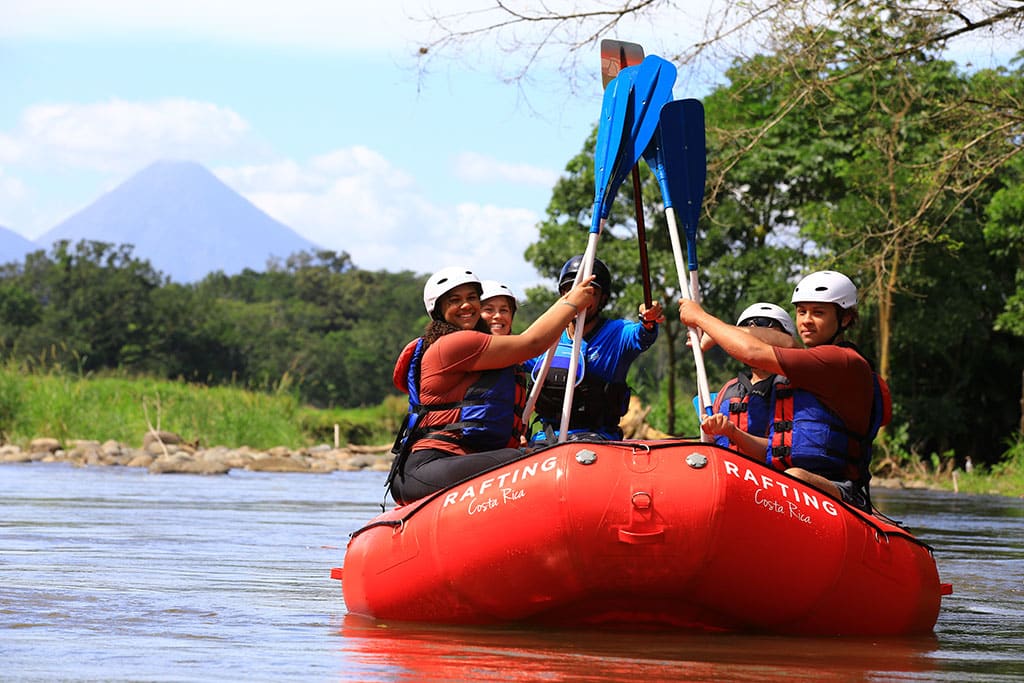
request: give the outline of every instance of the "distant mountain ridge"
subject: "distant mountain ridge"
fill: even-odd
[[[194,282],[215,271],[236,274],[247,268],[264,272],[269,258],[282,258],[299,251],[321,249],[286,225],[272,218],[224,183],[202,165],[189,161],[158,161],[138,172],[123,183],[48,231],[35,241],[49,251],[55,241],[66,239],[75,244],[83,239],[134,245],[133,255],[151,261],[154,268],[178,282]]]
[[[22,261],[28,253],[42,249],[38,245],[10,229],[0,226],[0,264]]]

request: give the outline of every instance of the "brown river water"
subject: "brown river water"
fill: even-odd
[[[376,514],[383,499],[383,473],[274,474],[233,471],[226,476],[152,475],[136,468],[72,468],[64,464],[0,465],[0,681],[635,681],[1024,681],[1024,500],[926,491],[874,490],[875,504],[934,548],[941,580],[953,584],[932,636],[906,639],[797,638],[711,633],[639,633],[543,630],[523,627],[461,628],[380,624],[346,615],[339,582],[329,579],[330,568],[342,565],[346,536]]]

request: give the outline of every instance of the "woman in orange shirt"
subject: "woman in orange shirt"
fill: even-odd
[[[581,307],[591,306],[596,296],[591,277],[570,290],[519,335],[492,335],[481,320],[482,283],[470,269],[452,266],[431,275],[424,288],[424,306],[431,318],[422,337],[406,346],[398,360],[393,378],[396,386],[410,394],[410,413],[394,447],[395,459],[389,479],[390,490],[397,503],[404,504],[521,457],[518,436],[522,429],[522,411],[526,397],[524,388],[515,380],[515,366],[549,348]]]

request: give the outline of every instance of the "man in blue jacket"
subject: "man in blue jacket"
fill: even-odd
[[[569,427],[569,438],[620,440],[624,435],[618,423],[628,408],[630,393],[626,378],[632,363],[656,341],[658,333],[658,323],[664,321],[661,303],[653,302],[649,310],[641,303],[639,321],[605,318],[601,312],[609,300],[611,285],[611,272],[601,260],[595,259],[593,267],[594,285],[600,292],[597,300],[586,312],[582,344],[575,381]],[[572,321],[562,335],[536,403],[531,442],[540,445],[557,442],[576,322]],[[583,261],[583,255],[575,255],[564,264],[559,275],[559,293],[570,290]],[[542,355],[525,362],[526,369],[533,373],[535,382],[544,359]]]

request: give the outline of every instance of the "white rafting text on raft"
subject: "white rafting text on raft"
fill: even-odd
[[[468,509],[468,515],[492,509],[501,504],[525,497],[526,491],[522,489],[514,490],[506,485],[523,481],[537,474],[538,469],[542,472],[551,472],[557,467],[557,456],[552,456],[539,463],[535,463],[518,468],[510,472],[506,472],[498,476],[485,479],[479,483],[479,490],[472,484],[460,490],[450,492],[445,496],[442,509],[450,505],[467,500],[471,503]],[[482,503],[473,503],[478,495],[482,495],[487,490],[495,486],[501,491],[501,497],[492,497]]]
[[[789,516],[807,524],[811,523],[811,517],[809,513],[801,510],[800,505],[812,507],[816,510],[823,510],[833,517],[838,516],[838,510],[830,500],[819,500],[817,496],[805,490],[801,491],[795,485],[777,480],[765,475],[758,476],[748,467],[744,467],[745,472],[741,474],[739,465],[728,460],[723,460],[725,473],[755,484],[758,488],[755,494],[755,502],[769,510],[782,514],[789,512]],[[771,487],[780,490],[787,506],[763,496]]]

